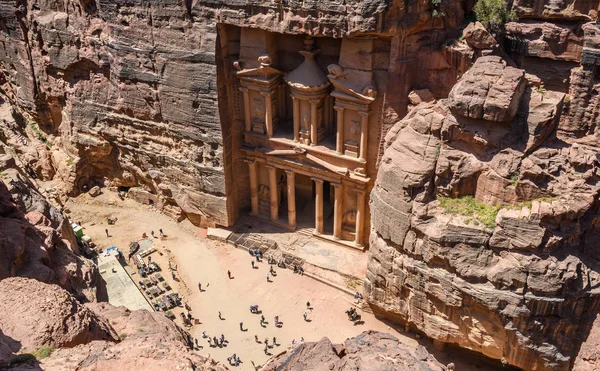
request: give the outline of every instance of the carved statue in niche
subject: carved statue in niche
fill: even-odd
[[[269,200],[270,196],[270,190],[269,186],[262,184],[260,184],[258,188],[258,198],[261,200]]]
[[[354,232],[356,227],[356,219],[357,211],[355,210],[351,210],[345,213],[344,214],[342,220],[342,228],[347,231],[352,232]]]
[[[256,98],[253,100],[254,104],[254,109],[253,109],[255,118],[256,117],[261,117],[263,113],[263,104],[262,100]]]
[[[360,125],[361,123],[357,120],[352,120],[350,126],[349,130],[351,135],[354,136],[358,136],[360,133]]]

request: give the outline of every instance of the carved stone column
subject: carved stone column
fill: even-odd
[[[341,239],[342,235],[342,202],[343,198],[342,189],[342,184],[333,184],[335,189],[334,210],[334,238]]]
[[[313,178],[315,185],[315,233],[320,234],[324,233],[323,214],[323,180]]]
[[[310,100],[311,110],[311,145],[317,145],[318,137],[318,132],[317,134],[318,127],[317,106],[319,102],[319,100]]]
[[[249,93],[249,89],[244,87],[239,88],[243,93],[244,98],[244,102],[245,124],[245,130],[246,132],[250,132],[252,130],[251,125],[251,110]]]
[[[292,227],[296,227],[296,212],[295,189],[295,173],[292,171],[286,169],[287,179],[287,187],[288,209],[288,224]]]
[[[257,215],[259,211],[258,188],[258,184],[257,165],[256,161],[250,160],[252,161],[247,161],[249,169],[250,186],[251,202],[251,215]]]
[[[265,116],[266,134],[268,138],[271,138],[273,134],[273,128],[272,105],[272,101],[271,97],[273,93],[270,92],[266,93],[260,93],[264,96],[265,102]]]
[[[276,221],[278,218],[278,203],[279,199],[278,195],[277,182],[276,174],[277,168],[271,166],[267,166],[269,173],[269,178],[270,198],[270,202],[271,220]]]
[[[298,142],[299,141],[300,121],[300,102],[299,98],[295,97],[292,97],[293,103],[293,122],[294,138],[294,142]]]
[[[366,162],[367,158],[368,144],[367,145],[368,137],[368,128],[369,112],[359,112],[361,119],[361,127],[359,157],[359,161]]]
[[[344,108],[342,107],[334,107],[337,112],[337,122],[336,145],[336,150],[338,154],[343,154],[344,142]]]
[[[355,244],[360,247],[364,246],[364,229],[365,207],[365,192],[360,190],[361,191],[357,191],[357,205],[356,222],[355,227],[356,225],[355,238]]]

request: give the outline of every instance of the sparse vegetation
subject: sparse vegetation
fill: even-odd
[[[42,347],[36,350],[31,353],[35,358],[39,360],[44,359],[50,356],[55,349],[55,348],[48,346],[42,346]]]
[[[516,14],[512,11],[508,9],[508,5],[502,0],[479,0],[474,7],[474,12],[478,21],[482,23],[488,30],[494,34],[501,34],[504,30],[505,24],[509,22],[517,19]]]
[[[519,181],[519,175],[521,175],[517,172],[511,176],[510,181],[511,185],[516,186],[518,186],[517,185]]]
[[[32,123],[31,122],[30,127],[34,132],[37,136],[40,141],[50,148],[51,148],[51,144],[49,143],[44,135],[40,130],[37,124]]]
[[[138,327],[137,332],[141,332],[140,333],[145,331],[141,328],[139,328]]]
[[[127,338],[127,334],[122,333],[122,334],[119,335],[120,340],[125,340]]]
[[[539,87],[538,88],[537,86],[536,91],[539,93],[543,95],[547,92],[545,88],[542,86]]]
[[[557,198],[555,197],[542,197],[534,200],[522,202],[508,206],[498,206],[488,205],[475,200],[473,196],[459,197],[461,198],[439,197],[440,206],[448,213],[451,214],[460,215],[465,217],[465,223],[469,224],[472,223],[477,226],[480,222],[489,228],[493,228],[495,225],[495,221],[498,213],[502,208],[511,209],[520,209],[524,207],[531,209],[533,201],[546,202],[551,202]]]
[[[442,208],[448,213],[465,216],[467,222],[476,220],[491,228],[495,226],[495,221],[497,213],[503,207],[489,205],[476,201],[472,195],[459,198],[441,197],[438,199]]]

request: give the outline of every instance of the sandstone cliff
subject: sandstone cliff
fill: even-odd
[[[211,360],[196,354],[190,350],[187,335],[161,313],[142,311],[130,312],[122,307],[116,308],[108,304],[78,304],[74,297],[58,286],[45,284],[35,280],[22,278],[9,278],[0,281],[0,293],[3,299],[0,305],[0,368],[14,369],[85,370],[143,369],[148,370],[204,370],[219,371],[228,369],[218,365]],[[45,349],[45,354],[41,355],[39,349]],[[28,354],[36,355],[37,359]]]
[[[57,208],[50,204],[16,163],[14,157],[8,154],[2,154],[4,149],[0,146],[0,279],[16,276],[34,278],[42,282],[58,284],[72,293],[81,301],[96,301],[100,279],[97,268],[91,261],[81,256],[74,233],[67,218]]]
[[[447,55],[439,45],[456,34],[467,5],[459,0],[445,1],[435,9],[445,17],[433,17],[433,4],[424,0],[411,5],[380,0],[337,2],[266,1],[248,2],[161,0],[147,1],[85,1],[34,1],[26,2],[0,1],[0,90],[13,107],[18,118],[16,127],[1,126],[31,171],[42,179],[53,180],[58,193],[74,195],[96,186],[133,188],[143,201],[152,203],[159,209],[178,220],[185,216],[196,224],[232,225],[240,208],[249,202],[242,191],[247,186],[235,181],[247,173],[247,166],[236,157],[242,133],[232,131],[232,111],[236,110],[226,89],[233,62],[228,56],[229,41],[225,26],[260,28],[274,33],[301,34],[332,38],[375,34],[387,38],[391,47],[378,51],[388,68],[389,87],[380,85],[377,90],[386,96],[381,118],[386,130],[406,113],[407,95],[413,86],[428,88],[437,96],[445,96],[456,79],[457,70],[466,63],[460,52]],[[21,137],[29,138],[27,145],[20,142]]]
[[[600,150],[598,144],[570,143],[556,136],[564,94],[538,88],[528,83],[524,71],[510,66],[498,56],[481,57],[452,89],[447,100],[419,104],[387,134],[386,147],[372,195],[372,229],[369,267],[365,286],[368,299],[376,313],[392,317],[442,342],[453,343],[525,369],[565,370],[569,368],[600,307],[600,274],[596,249],[600,228],[599,178]]]

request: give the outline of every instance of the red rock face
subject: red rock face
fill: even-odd
[[[227,35],[219,30],[218,24],[259,28],[276,33],[299,34],[336,38],[376,34],[391,40],[392,50],[378,50],[379,55],[389,67],[389,93],[384,104],[384,132],[407,112],[407,93],[415,88],[427,88],[436,96],[446,95],[457,76],[455,62],[447,60],[439,45],[457,34],[464,10],[460,0],[443,3],[444,19],[432,17],[432,4],[423,1],[407,8],[403,3],[378,0],[345,2],[343,6],[333,1],[306,3],[293,1],[281,6],[265,1],[250,5],[223,1],[188,1],[168,0],[151,2],[103,1],[27,2],[20,6],[7,2],[0,7],[0,19],[4,27],[0,37],[0,58],[7,97],[31,123],[37,123],[42,138],[51,144],[51,149],[42,143],[28,121],[20,122],[20,129],[35,145],[24,146],[12,140],[33,170],[43,179],[53,179],[64,194],[75,195],[96,185],[136,187],[155,196],[155,207],[179,218],[185,216],[198,225],[231,225],[246,200],[238,202],[237,181],[247,170],[237,162],[236,152],[240,134],[232,131],[228,113],[238,108],[229,105],[222,68],[231,69],[231,63],[223,53],[228,47]],[[377,90],[385,95],[388,86],[380,86]],[[434,71],[436,79],[428,78]]]
[[[373,331],[367,331],[357,336],[349,339],[340,345],[333,345],[326,337],[315,343],[303,343],[279,356],[265,365],[263,370],[270,371],[312,370],[316,371],[385,370],[407,371],[412,370],[446,370],[445,366],[436,361],[422,346],[412,349],[402,344],[394,336]]]
[[[9,278],[0,281],[0,294],[3,299],[0,304],[0,368],[10,361],[19,353],[31,352],[43,346],[56,348],[49,357],[30,365],[20,365],[21,369],[28,369],[32,366],[52,370],[111,370],[118,369],[131,370],[135,369],[154,370],[201,370],[222,371],[227,369],[190,351],[186,334],[161,313],[142,311],[130,312],[122,307],[116,308],[106,303],[80,305],[68,292],[56,285],[49,285],[35,280],[22,278]]]
[[[600,307],[596,288],[600,275],[594,263],[598,255],[595,250],[600,214],[598,173],[600,153],[599,145],[569,144],[554,138],[564,95],[524,85],[523,71],[507,66],[500,57],[480,57],[453,88],[447,101],[420,104],[390,130],[386,138],[386,148],[371,197],[372,223],[369,266],[365,285],[367,299],[376,313],[413,326],[433,338],[465,347],[527,370],[568,370]],[[465,196],[474,197],[470,200],[462,198],[461,209],[452,209],[443,197],[461,198]],[[488,209],[488,218],[468,211],[467,203]]]

